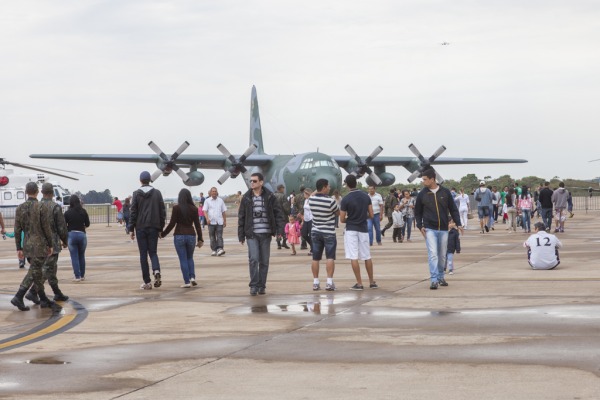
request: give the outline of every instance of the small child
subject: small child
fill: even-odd
[[[300,224],[293,215],[289,215],[289,223],[285,227],[285,233],[287,238],[287,242],[291,245],[292,251],[291,255],[296,255],[295,245],[300,243],[299,234],[300,236]]]
[[[446,266],[445,270],[448,270],[449,275],[453,275],[454,265],[454,253],[460,253],[461,251],[459,233],[453,220],[450,218],[448,226],[449,229],[448,236],[447,253]]]
[[[400,209],[400,205],[398,203],[394,208],[392,215],[393,225],[393,242],[403,243],[402,228],[405,223],[404,219],[404,215]]]

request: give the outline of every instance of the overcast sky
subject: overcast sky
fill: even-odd
[[[147,143],[152,139],[169,155],[186,139],[191,143],[185,154],[219,154],[216,145],[221,142],[236,155],[248,146],[251,86],[257,86],[266,153],[274,154],[299,153],[316,150],[341,156],[347,143],[366,157],[378,144],[384,147],[383,155],[409,156],[408,144],[414,142],[427,157],[443,143],[448,149],[443,156],[526,158],[530,163],[517,165],[445,166],[438,168],[443,177],[457,179],[471,172],[483,176],[590,178],[600,175],[600,163],[587,162],[600,157],[598,133],[600,84],[600,4],[596,1],[475,1],[471,0],[317,1],[292,2],[271,0],[177,1],[92,1],[77,0],[19,1],[0,4],[0,156],[18,162],[78,170],[94,174],[77,182],[60,179],[64,186],[81,191],[110,189],[115,196],[126,196],[137,187],[140,170],[155,171],[154,164],[138,164],[37,160],[27,157],[32,153],[150,153]],[[167,196],[175,196],[183,185],[175,174],[154,183]],[[241,179],[230,180],[219,189],[222,195],[246,189]],[[193,194],[213,187],[222,171],[204,171],[207,180]],[[389,169],[403,183],[410,173],[402,168]]]

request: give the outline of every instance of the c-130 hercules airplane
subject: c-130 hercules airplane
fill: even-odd
[[[265,153],[263,142],[256,89],[253,85],[251,96],[251,114],[249,148],[239,157],[233,156],[223,144],[216,145],[222,155],[181,155],[190,144],[186,141],[169,157],[152,140],[148,145],[156,154],[139,155],[129,154],[31,154],[30,158],[125,162],[154,162],[158,168],[152,175],[152,182],[162,175],[168,177],[174,170],[187,186],[201,185],[204,181],[204,175],[198,169],[224,169],[224,173],[217,181],[221,185],[229,178],[236,178],[241,174],[248,188],[250,184],[249,180],[252,173],[259,172],[265,176],[265,187],[274,192],[279,184],[285,185],[286,193],[298,192],[301,187],[315,188],[317,179],[325,178],[329,181],[331,192],[342,187],[341,168],[359,178],[365,175],[367,184],[377,186],[389,186],[394,184],[396,177],[391,173],[386,171],[386,167],[402,166],[412,173],[408,179],[409,183],[421,175],[423,171],[433,165],[460,164],[479,164],[524,163],[528,161],[523,159],[471,158],[438,158],[447,148],[442,145],[430,158],[425,158],[414,145],[410,143],[409,148],[416,157],[379,156],[383,148],[379,145],[367,158],[358,156],[349,144],[344,147],[350,156],[332,156],[319,152],[311,152],[294,155],[270,155]],[[189,172],[184,172],[181,167],[189,167]],[[436,172],[439,183],[444,181]]]

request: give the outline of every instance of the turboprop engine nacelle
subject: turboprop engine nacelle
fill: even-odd
[[[371,178],[369,177],[366,178],[366,183],[370,186],[390,186],[394,184],[395,180],[395,176],[391,173],[387,172],[383,172],[379,173],[376,172],[377,176],[379,177],[381,181],[380,185],[375,184]]]
[[[184,182],[187,186],[196,186],[201,185],[204,181],[205,178],[203,174],[199,171],[192,171],[187,174],[189,178],[188,181]]]

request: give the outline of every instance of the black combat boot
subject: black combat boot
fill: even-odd
[[[277,249],[281,249],[282,248],[281,243],[281,238],[279,236],[276,238],[277,248]]]
[[[59,312],[62,308],[62,307],[53,301],[50,300],[43,291],[38,291],[38,294],[40,298],[40,307],[43,308],[51,308],[53,312]]]
[[[26,292],[27,292],[27,288],[24,288],[20,287],[18,291],[15,295],[11,301],[11,304],[15,306],[20,310],[22,311],[26,311],[30,310],[30,308],[24,304],[23,298]]]
[[[25,260],[19,260],[19,267],[20,269],[25,268]]]
[[[54,301],[66,301],[70,298],[69,297],[63,294],[59,288],[57,284],[53,284],[55,285],[50,285],[54,293]]]
[[[40,299],[38,295],[36,290],[35,285],[32,285],[29,290],[25,296],[25,298],[29,300],[35,304],[38,305],[40,304]]]
[[[282,247],[286,249],[290,249],[290,248],[287,244],[287,240],[285,236],[282,239]]]

